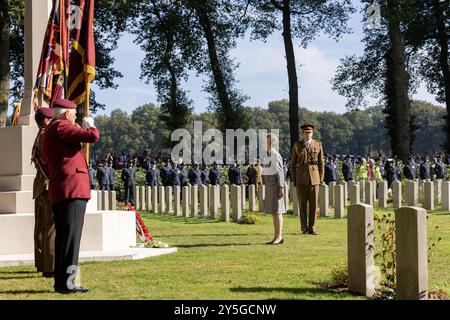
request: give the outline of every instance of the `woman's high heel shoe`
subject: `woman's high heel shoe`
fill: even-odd
[[[269,242],[266,242],[266,244],[270,245],[274,243],[274,240],[273,240]]]
[[[274,242],[271,244],[275,245],[282,244],[284,243],[284,239],[283,238],[278,242]]]

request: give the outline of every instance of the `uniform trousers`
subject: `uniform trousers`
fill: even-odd
[[[134,196],[135,190],[135,185],[125,185],[125,203],[130,203],[133,205],[135,205],[135,194]]]
[[[300,204],[300,216],[301,230],[304,232],[311,232],[315,231],[315,217],[317,202],[319,194],[319,185],[312,185],[310,184],[306,185],[300,184],[302,185],[297,185],[297,194]],[[309,204],[309,211],[307,209]]]
[[[53,205],[54,218],[56,230],[55,253],[55,271],[54,278],[55,280],[54,287],[56,291],[60,290],[73,289],[68,287],[68,279],[73,273],[70,269],[78,265],[80,244],[87,202],[87,199],[68,199],[63,201],[58,202]]]
[[[48,191],[43,191],[35,200],[35,227],[34,231],[35,257],[35,265],[38,272],[50,273],[54,272],[54,262],[55,240],[55,227],[52,208],[49,202],[48,195]]]

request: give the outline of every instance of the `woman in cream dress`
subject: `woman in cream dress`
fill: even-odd
[[[265,159],[263,166],[262,175],[263,183],[265,186],[265,191],[264,208],[266,213],[272,214],[274,226],[274,235],[273,240],[267,243],[276,245],[284,242],[282,235],[283,223],[283,215],[286,211],[284,196],[284,191],[285,183],[283,165],[283,159],[276,149],[278,145],[278,137],[270,132],[267,136],[267,143],[266,150],[268,159]]]

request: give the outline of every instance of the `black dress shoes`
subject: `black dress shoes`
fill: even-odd
[[[273,240],[269,242],[266,242],[266,244],[270,245],[274,243],[274,240]]]
[[[283,244],[284,243],[284,239],[282,238],[281,240],[277,242],[274,242],[271,244],[276,245]]]
[[[90,290],[82,287],[76,287],[72,289],[58,289],[54,290],[58,293],[63,294],[82,293],[90,293]]]
[[[319,235],[314,231],[310,231],[309,234],[314,235]]]
[[[54,277],[54,273],[52,272],[43,272],[42,275],[43,277],[48,278],[52,278]]]

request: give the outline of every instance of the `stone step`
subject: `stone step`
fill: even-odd
[[[103,261],[101,262],[121,260],[138,260],[177,252],[177,248],[141,248],[135,247],[135,248],[107,251],[81,251],[79,261],[84,262]],[[34,254],[17,254],[13,255],[0,255],[0,267],[29,266],[34,265]]]

